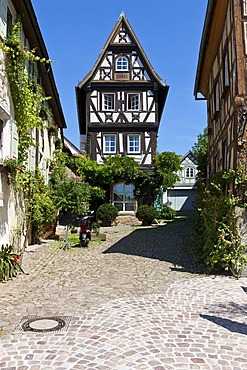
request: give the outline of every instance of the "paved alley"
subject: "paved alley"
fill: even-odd
[[[57,241],[28,247],[23,259],[23,267],[26,273],[7,283],[0,283],[0,370],[58,370],[67,369],[98,370],[151,369],[155,370],[170,369],[191,369],[234,370],[247,369],[247,278],[238,279],[222,276],[207,276],[202,273],[195,260],[191,249],[192,220],[188,219],[177,219],[174,223],[144,228],[140,227],[118,226],[104,229],[107,235],[106,242],[92,242],[87,249],[74,247],[64,252]],[[40,322],[48,326],[60,320],[66,325],[47,332],[25,330],[23,323],[29,322],[29,328],[35,328],[34,323]]]

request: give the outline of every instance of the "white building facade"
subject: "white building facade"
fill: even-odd
[[[21,195],[17,196],[10,185],[9,174],[5,166],[3,166],[5,160],[10,159],[14,161],[18,161],[18,149],[20,128],[15,117],[16,114],[14,106],[9,82],[5,65],[6,54],[0,47],[0,245],[11,244],[15,242],[16,238],[28,240],[28,236],[25,229],[25,209]],[[28,171],[34,171],[38,167],[43,175],[46,183],[48,182],[49,161],[52,157],[53,152],[58,141],[63,142],[63,130],[66,126],[53,75],[51,64],[41,64],[33,62],[32,65],[26,66],[28,75],[30,67],[34,71],[43,89],[45,96],[51,97],[46,103],[47,108],[51,112],[52,122],[46,122],[46,117],[43,118],[44,124],[42,129],[34,129],[30,131],[30,136],[33,138],[34,144],[28,148],[27,161],[25,165]],[[32,5],[30,0],[0,0],[0,42],[4,44],[7,37],[10,34],[18,16],[21,23],[21,43],[26,50],[36,50],[36,55],[47,60],[49,59],[48,54],[37,21]],[[56,134],[50,132],[51,125],[56,128]]]
[[[168,205],[177,211],[189,211],[194,209],[194,204],[196,197],[196,179],[198,171],[197,169],[198,163],[197,157],[193,153],[192,151],[188,151],[181,159],[180,164],[182,168],[178,173],[180,180],[176,183],[172,189],[168,189],[164,194],[163,203]]]

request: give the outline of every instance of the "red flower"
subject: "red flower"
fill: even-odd
[[[14,259],[14,263],[17,263],[18,262],[18,258],[16,256]]]
[[[222,236],[221,234],[219,237],[220,240],[223,240],[224,238],[223,234]]]
[[[16,258],[19,260],[21,256],[19,254]]]
[[[233,244],[236,244],[236,239],[233,238],[232,241]]]

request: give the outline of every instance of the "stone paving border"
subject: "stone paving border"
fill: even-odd
[[[204,369],[213,370],[246,370],[247,346],[247,278],[237,279],[223,276],[209,277],[193,273],[194,260],[186,251],[186,236],[191,229],[189,224],[177,222],[170,226],[147,230],[125,228],[115,233],[112,228],[107,241],[97,245],[92,245],[87,249],[75,248],[65,252],[60,249],[58,244],[31,247],[24,260],[24,265],[30,275],[21,275],[10,283],[1,285],[0,326],[3,321],[7,329],[0,338],[0,370],[64,370],[68,369],[97,370],[137,370],[141,369],[154,370]],[[66,332],[48,333],[13,332],[23,317],[28,316],[71,316],[71,321]],[[156,241],[154,249],[151,241]],[[44,257],[50,255],[49,261]]]
[[[247,306],[246,295],[240,285],[247,284],[247,280],[241,281],[218,277],[214,279],[206,277],[173,283],[164,295],[150,295],[126,300],[122,299],[105,304],[97,308],[92,309],[80,317],[73,317],[67,333],[46,335],[29,333],[19,334],[3,339],[2,344],[3,355],[0,368],[5,370],[16,369],[28,369],[32,370],[45,369],[83,369],[87,370],[106,369],[153,369],[157,370],[166,369],[192,369],[229,370],[246,369],[247,341],[247,321],[241,309]],[[219,323],[215,322],[214,317],[218,317]]]

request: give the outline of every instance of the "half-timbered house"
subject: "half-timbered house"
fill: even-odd
[[[194,92],[196,99],[207,99],[208,139],[208,163],[207,174],[208,178],[223,170],[242,170],[244,177],[247,173],[247,66],[247,0],[208,0],[208,4],[206,14],[200,48]],[[238,211],[240,216],[238,224],[243,245],[247,243],[246,224],[246,211],[241,207]],[[233,189],[240,202],[245,201],[246,193],[246,184]]]
[[[208,152],[208,175],[209,177],[222,170],[236,169],[242,166],[247,174],[246,140],[247,134],[246,118],[247,106],[247,86],[246,73],[247,51],[247,0],[208,0],[206,15],[200,49],[194,92],[196,99],[207,99],[207,109],[209,141]]]
[[[85,151],[93,159],[102,164],[105,157],[111,155],[119,155],[133,157],[138,164],[140,169],[144,170],[149,168],[156,153],[156,145],[159,126],[168,91],[168,86],[158,75],[154,70],[132,28],[124,13],[122,13],[116,23],[93,68],[76,87],[76,91],[80,133],[80,149]],[[120,192],[123,200],[123,192],[128,199],[133,198],[133,187],[122,184],[118,184],[115,190]],[[131,204],[125,203],[115,204],[120,211],[134,211],[133,200]]]

